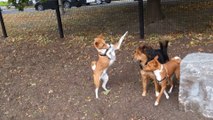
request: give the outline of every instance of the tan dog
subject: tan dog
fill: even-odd
[[[144,68],[145,71],[153,71],[156,77],[157,82],[161,85],[161,90],[158,96],[157,97],[157,98],[154,105],[157,106],[159,103],[161,97],[163,93],[164,93],[167,99],[169,99],[169,96],[166,91],[167,82],[169,82],[171,87],[170,88],[169,93],[171,93],[173,88],[173,81],[171,79],[172,75],[175,74],[177,79],[179,80],[180,76],[180,66],[181,58],[177,57],[172,58],[171,60],[164,64],[161,64],[158,60],[158,56],[156,56],[152,61],[148,62],[146,66]]]
[[[159,90],[155,75],[154,74],[153,72],[145,71],[144,72],[143,67],[157,55],[161,56],[157,59],[161,62],[159,63],[165,63],[170,60],[167,53],[168,41],[164,41],[166,42],[159,42],[160,48],[161,49],[154,49],[150,46],[146,45],[143,45],[137,48],[134,53],[133,55],[134,59],[135,60],[140,62],[140,70],[142,85],[142,96],[146,96],[147,92],[147,88],[148,80],[153,80],[155,87],[155,93],[157,97],[159,93]]]
[[[100,80],[103,80],[102,88],[105,90],[105,94],[108,94],[109,90],[106,87],[106,85],[109,79],[107,72],[107,69],[113,64],[116,59],[116,56],[115,51],[119,49],[120,49],[121,43],[123,42],[124,38],[127,34],[129,32],[126,32],[120,39],[118,43],[114,44],[107,44],[105,41],[104,37],[101,35],[97,36],[95,39],[94,43],[94,47],[97,49],[98,53],[98,60],[91,63],[91,65],[93,72],[94,83],[96,88],[95,91],[96,98],[100,98],[98,96],[98,92],[100,85]]]
[[[142,85],[142,96],[146,96],[147,92],[147,88],[148,80],[153,80],[155,87],[155,93],[157,97],[159,93],[158,89],[159,91],[157,83],[155,79],[156,79],[154,73],[151,71],[144,71],[143,69],[143,65],[144,67],[147,60],[147,56],[141,52],[140,48],[137,48],[134,54],[134,59],[138,61],[140,61],[140,70]]]

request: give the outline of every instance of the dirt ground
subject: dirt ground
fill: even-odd
[[[154,104],[155,98],[152,84],[149,85],[147,97],[141,97],[141,83],[139,80],[139,67],[137,63],[133,62],[132,57],[135,47],[117,52],[117,60],[113,66],[108,70],[110,79],[107,87],[111,89],[111,92],[105,96],[100,88],[100,99],[95,99],[94,88],[90,66],[90,61],[97,59],[97,53],[93,46],[85,46],[83,50],[77,46],[70,48],[62,41],[58,41],[43,47],[27,42],[22,42],[16,45],[8,43],[1,42],[0,57],[0,100],[1,104],[0,109],[0,120],[25,120],[29,119],[42,120],[76,120],[81,119],[92,120],[96,119],[98,120],[103,119],[107,120],[111,119],[126,120],[176,120],[207,120],[207,119],[194,113],[181,111],[179,110],[178,97],[178,85],[175,86],[174,91],[170,96],[170,100],[166,100],[164,96],[162,98],[159,106],[155,108]],[[176,55],[183,57],[189,53],[201,51],[211,53],[213,52],[213,45],[190,47],[186,48],[184,42],[188,42],[185,39],[173,42],[172,41],[169,47],[169,51],[170,57]],[[158,44],[151,44],[153,47],[158,48]],[[122,47],[125,48],[125,44],[129,42],[125,42]]]
[[[111,90],[108,95],[104,95],[102,89],[98,90],[100,99],[95,99],[94,87],[90,65],[91,61],[97,60],[97,52],[91,43],[84,44],[85,41],[79,41],[79,39],[70,39],[70,36],[65,36],[65,40],[57,40],[46,45],[40,45],[36,42],[26,40],[15,42],[13,40],[5,41],[0,38],[0,120],[210,120],[196,113],[190,112],[186,112],[179,110],[178,95],[179,87],[177,83],[168,101],[163,95],[158,107],[154,106],[155,97],[153,84],[149,84],[147,97],[142,97],[142,93],[138,63],[133,61],[133,52],[139,45],[145,43],[150,45],[155,48],[159,48],[157,42],[152,42],[150,36],[144,41],[138,38],[138,33],[132,34],[130,29],[129,35],[122,45],[121,50],[117,52],[117,61],[112,65],[108,71],[110,79],[107,86]],[[188,54],[196,52],[200,52],[213,53],[213,38],[211,35],[212,31],[212,22],[204,22],[208,28],[208,34],[204,34],[205,32],[198,32],[193,29],[191,34],[184,30],[180,33],[181,37],[176,37],[174,41],[172,36],[165,36],[158,39],[162,40],[169,38],[170,42],[168,50],[169,57],[178,56],[183,58]],[[165,30],[163,23],[173,23],[170,18],[159,23],[146,26],[146,35],[160,26],[164,27],[159,31]],[[175,32],[180,32],[176,25],[172,24]],[[159,34],[165,34],[168,32],[164,31]],[[179,16],[188,16],[188,14]],[[34,34],[30,33],[29,36]]]

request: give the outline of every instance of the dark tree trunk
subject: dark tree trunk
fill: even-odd
[[[148,24],[151,23],[153,23],[157,21],[161,20],[165,17],[162,12],[161,9],[161,0],[147,0],[147,12]]]

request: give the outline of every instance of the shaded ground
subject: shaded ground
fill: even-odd
[[[84,40],[90,38],[81,39],[87,35],[76,37],[77,31],[74,37],[69,35],[62,41],[58,40],[48,43],[49,38],[45,38],[36,37],[41,41],[25,40],[21,40],[27,38],[13,37],[8,38],[8,41],[0,41],[0,49],[0,120],[27,120],[31,119],[36,120],[78,120],[82,119],[89,120],[110,120],[108,119],[128,120],[209,120],[192,112],[185,112],[179,110],[178,103],[178,84],[174,89],[173,93],[170,95],[170,99],[167,101],[163,95],[159,107],[154,107],[155,96],[152,83],[149,87],[147,97],[141,97],[141,83],[139,80],[139,67],[137,63],[133,62],[132,55],[136,47],[143,43],[137,38],[138,34],[130,28],[130,33],[122,46],[122,50],[117,52],[117,60],[113,66],[109,69],[109,75],[110,79],[108,85],[111,91],[107,96],[100,92],[100,99],[95,99],[93,82],[92,77],[92,72],[90,68],[90,62],[97,59],[97,53],[91,44],[93,39],[85,42]],[[205,30],[189,32],[189,27],[185,25],[172,29],[173,33],[164,32],[156,35],[149,31],[154,31],[153,26],[161,26],[169,21],[177,21],[171,17],[150,26],[146,26],[147,34],[145,43],[146,43],[158,49],[157,41],[166,39],[170,40],[169,51],[170,58],[177,55],[182,58],[188,54],[194,52],[204,52],[213,53],[212,21],[209,18],[205,24],[209,25]],[[115,34],[105,33],[110,36],[120,36],[122,31]],[[32,39],[37,38],[30,32],[27,34],[32,35]],[[177,26],[177,22],[170,22],[172,25]],[[109,39],[116,41],[117,37]],[[133,7],[137,5],[133,3]],[[104,30],[109,31],[105,27]],[[72,30],[71,28],[64,29]],[[97,35],[93,34],[90,37]],[[209,14],[211,18],[213,16]],[[167,30],[169,29],[167,24]],[[54,39],[60,39],[56,37]],[[211,13],[211,8],[209,13]]]

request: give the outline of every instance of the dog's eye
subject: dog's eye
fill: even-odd
[[[100,44],[99,42],[99,46],[102,47],[105,45],[101,43]]]
[[[106,44],[102,44],[102,47],[106,46],[104,45]]]

